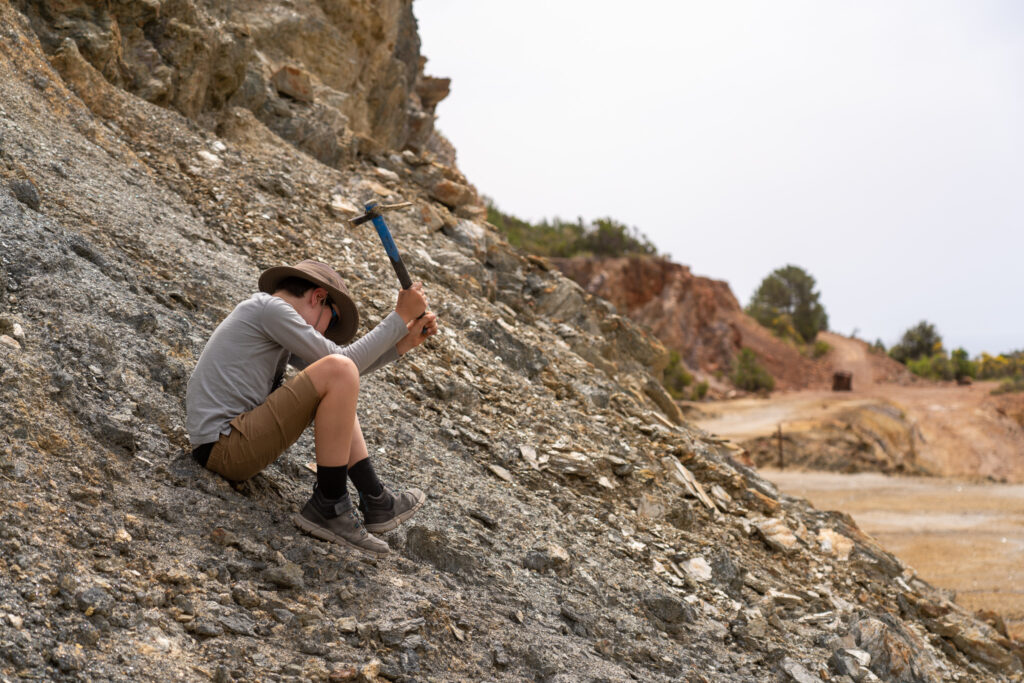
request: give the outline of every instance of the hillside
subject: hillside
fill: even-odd
[[[818,360],[808,357],[792,344],[778,338],[745,313],[726,282],[693,275],[689,267],[658,257],[635,255],[626,257],[594,258],[582,256],[553,260],[560,269],[589,292],[612,302],[619,311],[648,328],[669,348],[679,351],[683,361],[690,369],[710,378],[729,374],[733,360],[742,347],[752,348],[761,363],[775,379],[777,389],[787,390],[828,387],[835,370],[855,371],[855,378],[871,382],[875,376],[901,382],[909,381],[909,374],[902,365],[883,357],[875,358],[870,367],[852,367],[846,359],[835,353]]]
[[[453,148],[433,130],[433,109],[449,85],[424,74],[411,3],[169,1],[107,4],[0,1],[0,463],[0,678],[7,680],[715,681],[1022,680],[1021,647],[920,578],[843,516],[786,496],[731,458],[731,447],[684,423],[655,378],[665,362],[665,346],[542,261],[521,256],[485,226],[476,192],[454,165]],[[259,476],[236,488],[197,466],[186,452],[184,386],[207,337],[237,302],[249,296],[262,269],[312,255],[342,270],[360,306],[365,331],[392,309],[397,283],[374,233],[346,222],[368,198],[415,205],[388,218],[411,271],[425,283],[443,332],[415,352],[364,380],[359,417],[378,468],[388,481],[422,488],[430,498],[416,518],[388,536],[390,558],[370,560],[301,534],[290,521],[312,486],[310,433]]]

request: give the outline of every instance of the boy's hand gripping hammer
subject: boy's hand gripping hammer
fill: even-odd
[[[372,221],[400,282],[403,289],[409,289],[412,285],[412,281],[396,246],[382,214],[383,211],[398,209],[413,206],[411,202],[389,205],[379,205],[375,202],[370,202],[365,204],[366,213],[349,221],[352,226],[357,226],[368,221]]]

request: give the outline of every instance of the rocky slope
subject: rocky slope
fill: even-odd
[[[646,680],[1021,680],[1021,649],[991,624],[971,616],[860,532],[848,518],[788,497],[730,458],[731,448],[683,424],[654,377],[665,360],[664,347],[544,263],[519,256],[475,219],[475,192],[452,165],[451,147],[423,127],[445,84],[423,78],[409,2],[237,3],[184,0],[94,4],[0,2],[0,394],[0,680]],[[289,521],[311,486],[309,436],[258,477],[235,489],[190,461],[183,426],[184,384],[207,336],[267,266],[317,256],[344,271],[370,325],[393,306],[395,282],[374,235],[343,222],[368,198],[412,201],[415,208],[390,219],[413,272],[424,280],[445,330],[422,349],[365,381],[360,416],[371,450],[387,480],[426,489],[431,500],[416,519],[388,537],[394,555],[384,562],[365,559],[299,534]]]

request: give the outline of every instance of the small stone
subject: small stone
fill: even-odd
[[[378,182],[371,180],[364,180],[361,184],[363,187],[382,197],[386,197],[392,194],[392,190]]]
[[[682,568],[693,578],[698,581],[703,582],[711,580],[712,576],[712,569],[709,563],[702,557],[696,557],[688,560],[682,564]]]
[[[656,520],[663,518],[666,514],[666,509],[663,503],[658,499],[644,494],[637,503],[637,514],[641,516]]]
[[[520,445],[519,450],[522,457],[534,470],[539,470],[540,468],[536,450],[534,447],[527,445]]]
[[[87,621],[80,625],[75,631],[75,638],[82,646],[89,647],[93,647],[98,644],[101,638],[101,631],[91,623]]]
[[[470,188],[454,181],[443,179],[433,186],[430,191],[430,196],[451,208],[454,208],[471,203],[474,199],[474,194]]]
[[[353,217],[363,212],[353,203],[338,194],[335,194],[330,196],[330,201],[327,209],[337,217]]]
[[[374,172],[377,176],[385,180],[396,182],[400,181],[400,176],[396,173],[390,170],[383,168],[379,167],[375,167]]]
[[[219,623],[226,631],[236,635],[243,635],[251,637],[256,636],[254,623],[249,618],[239,614],[222,615],[218,620]]]
[[[371,681],[376,680],[380,672],[382,662],[378,659],[375,658],[366,665],[360,669],[360,675],[366,680]]]
[[[51,653],[51,659],[58,669],[64,672],[81,671],[85,665],[85,656],[82,648],[79,644],[71,645],[62,643],[57,646],[56,650]]]
[[[23,344],[26,337],[24,329],[19,323],[13,323],[12,328],[11,335],[14,339]]]
[[[785,673],[789,675],[790,679],[799,683],[823,683],[820,678],[810,673],[804,666],[792,659],[787,657],[781,662],[780,667]]]
[[[263,603],[262,599],[254,590],[240,586],[236,586],[232,588],[231,595],[235,603],[243,607],[251,609],[258,607]]]
[[[221,527],[215,527],[210,534],[210,539],[215,543],[219,545],[228,546],[238,544],[235,535]]]
[[[862,680],[867,672],[867,668],[871,660],[871,655],[866,651],[854,648],[840,648],[835,651],[830,659],[830,663],[833,669],[840,674],[848,676],[856,681]]]
[[[711,495],[722,509],[726,509],[730,508],[732,503],[732,499],[722,486],[716,484],[711,487],[710,492]]]
[[[356,668],[352,667],[343,667],[330,672],[328,679],[329,683],[342,683],[355,680],[360,675]]]
[[[310,103],[314,101],[314,95],[311,77],[308,73],[294,66],[284,66],[272,76],[271,83],[279,94],[285,95],[298,101]]]
[[[159,573],[157,578],[162,582],[167,583],[186,586],[192,584],[193,580],[193,575],[181,568],[172,568]]]
[[[16,629],[20,630],[23,626],[23,620],[22,618],[12,614],[7,615],[10,625]]]
[[[847,561],[854,546],[853,541],[847,537],[831,529],[823,528],[818,533],[817,540],[822,551],[830,554],[842,561]]]
[[[794,550],[798,542],[796,537],[783,520],[774,518],[768,518],[754,525],[768,546],[772,549],[787,552]]]
[[[28,180],[12,180],[9,184],[10,189],[18,201],[35,211],[39,210],[41,203],[40,195],[34,183]]]
[[[304,585],[304,578],[302,568],[294,563],[286,561],[284,565],[268,568],[264,573],[264,578],[271,583],[278,587],[287,589],[294,588],[302,588]]]
[[[113,604],[113,600],[105,590],[99,587],[88,588],[90,589],[80,590],[75,596],[77,608],[88,616],[95,614],[102,616],[109,616],[111,608]]]
[[[287,609],[281,608],[273,609],[271,612],[275,619],[280,623],[285,624],[292,624],[296,619],[295,615]]]
[[[204,619],[200,619],[193,622],[193,631],[197,636],[207,638],[221,636],[224,632],[223,628],[219,623]]]
[[[767,592],[766,597],[773,605],[785,607],[794,607],[804,605],[804,600],[798,596],[786,593],[772,589]]]
[[[335,622],[335,625],[339,632],[346,634],[356,633],[358,625],[357,619],[354,617],[342,617]]]
[[[14,350],[21,350],[21,344],[16,340],[12,337],[7,335],[0,335],[0,345],[8,348]]]
[[[489,529],[496,529],[499,525],[497,521],[489,515],[477,509],[470,509],[467,514],[472,518],[475,519]]]
[[[633,472],[635,468],[633,464],[627,462],[622,464],[614,466],[613,473],[620,478],[628,477]]]
[[[195,615],[196,613],[196,609],[192,601],[185,594],[180,594],[175,597],[172,602],[173,602],[174,606],[181,610],[184,614]]]
[[[131,535],[123,528],[119,528],[115,534],[115,541],[118,543],[126,544],[131,542],[133,539]]]
[[[554,569],[557,571],[563,570],[568,567],[570,560],[570,556],[564,548],[555,544],[548,544],[530,551],[527,555],[524,561],[524,566],[535,571],[543,572],[549,569]]]
[[[643,603],[649,613],[667,624],[683,622],[692,623],[696,618],[696,614],[693,608],[689,605],[671,595],[658,592],[651,592],[643,596]]]
[[[511,484],[514,480],[510,472],[506,469],[498,465],[490,464],[487,468],[500,479]]]
[[[205,150],[200,150],[197,154],[201,161],[207,165],[213,167],[218,167],[222,164],[222,160],[217,155]]]

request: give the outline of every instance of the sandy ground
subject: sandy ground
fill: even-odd
[[[972,610],[991,609],[1003,615],[1012,634],[1018,639],[1024,639],[1024,485],[961,482],[938,478],[894,477],[873,473],[849,475],[820,472],[796,472],[765,469],[760,472],[786,493],[807,498],[818,508],[842,510],[852,515],[860,527],[916,570],[922,578],[935,585],[956,591],[958,603]]]
[[[833,367],[854,372],[853,392],[805,391],[695,405],[690,418],[708,432],[736,441],[773,434],[780,424],[784,432],[810,429],[844,409],[881,400],[899,407],[914,432],[914,447],[918,463],[937,476],[933,478],[891,477],[880,474],[845,475],[825,472],[761,471],[787,493],[805,497],[818,507],[851,513],[860,526],[932,584],[957,591],[959,604],[971,609],[992,609],[1002,614],[1015,638],[1024,639],[1024,427],[1007,414],[1006,401],[1024,402],[1020,395],[1000,399],[990,396],[995,382],[981,382],[964,387],[948,383],[901,384],[876,382],[885,372],[880,362],[867,353],[865,344],[829,334]]]

